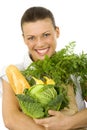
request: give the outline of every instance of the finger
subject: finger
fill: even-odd
[[[48,118],[43,118],[45,119],[35,119],[33,120],[37,123],[35,124],[39,124],[41,125],[48,126],[45,124],[48,124]]]
[[[61,112],[58,111],[50,110],[48,111],[49,115],[57,116],[55,115],[57,115]]]
[[[45,130],[48,130],[48,127],[45,127]]]
[[[48,124],[46,124],[42,123],[42,120],[35,119],[33,120],[37,123],[35,124],[43,125],[41,126],[45,127],[45,130],[48,130],[48,126],[49,128]]]
[[[37,125],[38,123],[38,119],[32,119],[34,120]]]
[[[45,127],[45,130],[49,130],[49,128],[47,124],[43,127]]]

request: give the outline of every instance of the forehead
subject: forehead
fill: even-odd
[[[41,31],[45,32],[45,31],[54,29],[54,27],[52,23],[51,19],[47,18],[46,19],[40,20],[38,20],[34,22],[25,22],[23,25],[23,32],[27,34],[27,33],[31,32],[29,33],[37,33],[38,31],[43,32]]]

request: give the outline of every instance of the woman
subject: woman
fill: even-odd
[[[6,127],[11,130],[36,130],[34,129],[41,130],[47,130],[45,129],[52,130],[68,130],[80,128],[87,127],[87,110],[84,105],[84,100],[83,102],[82,97],[78,98],[81,102],[80,106],[78,106],[82,109],[79,112],[72,116],[67,116],[61,113],[61,112],[49,110],[49,114],[54,116],[48,118],[36,120],[34,120],[31,118],[27,116],[21,111],[17,100],[13,91],[10,86],[7,79],[4,77],[3,79],[2,77],[3,93],[2,108],[4,122]],[[31,62],[36,61],[39,59],[43,60],[46,54],[47,55],[50,57],[54,54],[56,49],[57,43],[57,38],[58,38],[60,33],[59,29],[56,25],[55,22],[54,17],[50,10],[47,9],[42,7],[31,7],[25,11],[21,19],[21,24],[22,34],[25,44],[28,48],[28,54],[26,55],[23,63],[17,66],[20,70],[27,68],[27,67]]]

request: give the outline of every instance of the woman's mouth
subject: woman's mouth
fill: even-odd
[[[39,55],[43,56],[47,54],[49,50],[49,46],[48,48],[40,49],[38,49],[36,50]]]

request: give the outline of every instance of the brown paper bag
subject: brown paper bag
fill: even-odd
[[[67,87],[69,100],[69,108],[65,108],[62,110],[61,111],[63,114],[68,115],[70,116],[76,114],[74,113],[78,112],[78,109],[75,97],[75,94],[74,89],[72,85],[68,85],[63,87]],[[83,129],[77,129],[80,130],[86,130],[86,128],[81,128]]]
[[[76,113],[77,111],[78,113],[78,109],[76,101],[75,96],[74,90],[72,85],[68,85],[63,87],[67,87],[68,93],[67,92],[69,99],[69,108],[66,108],[66,107],[62,110],[60,111],[66,115],[72,115]]]

